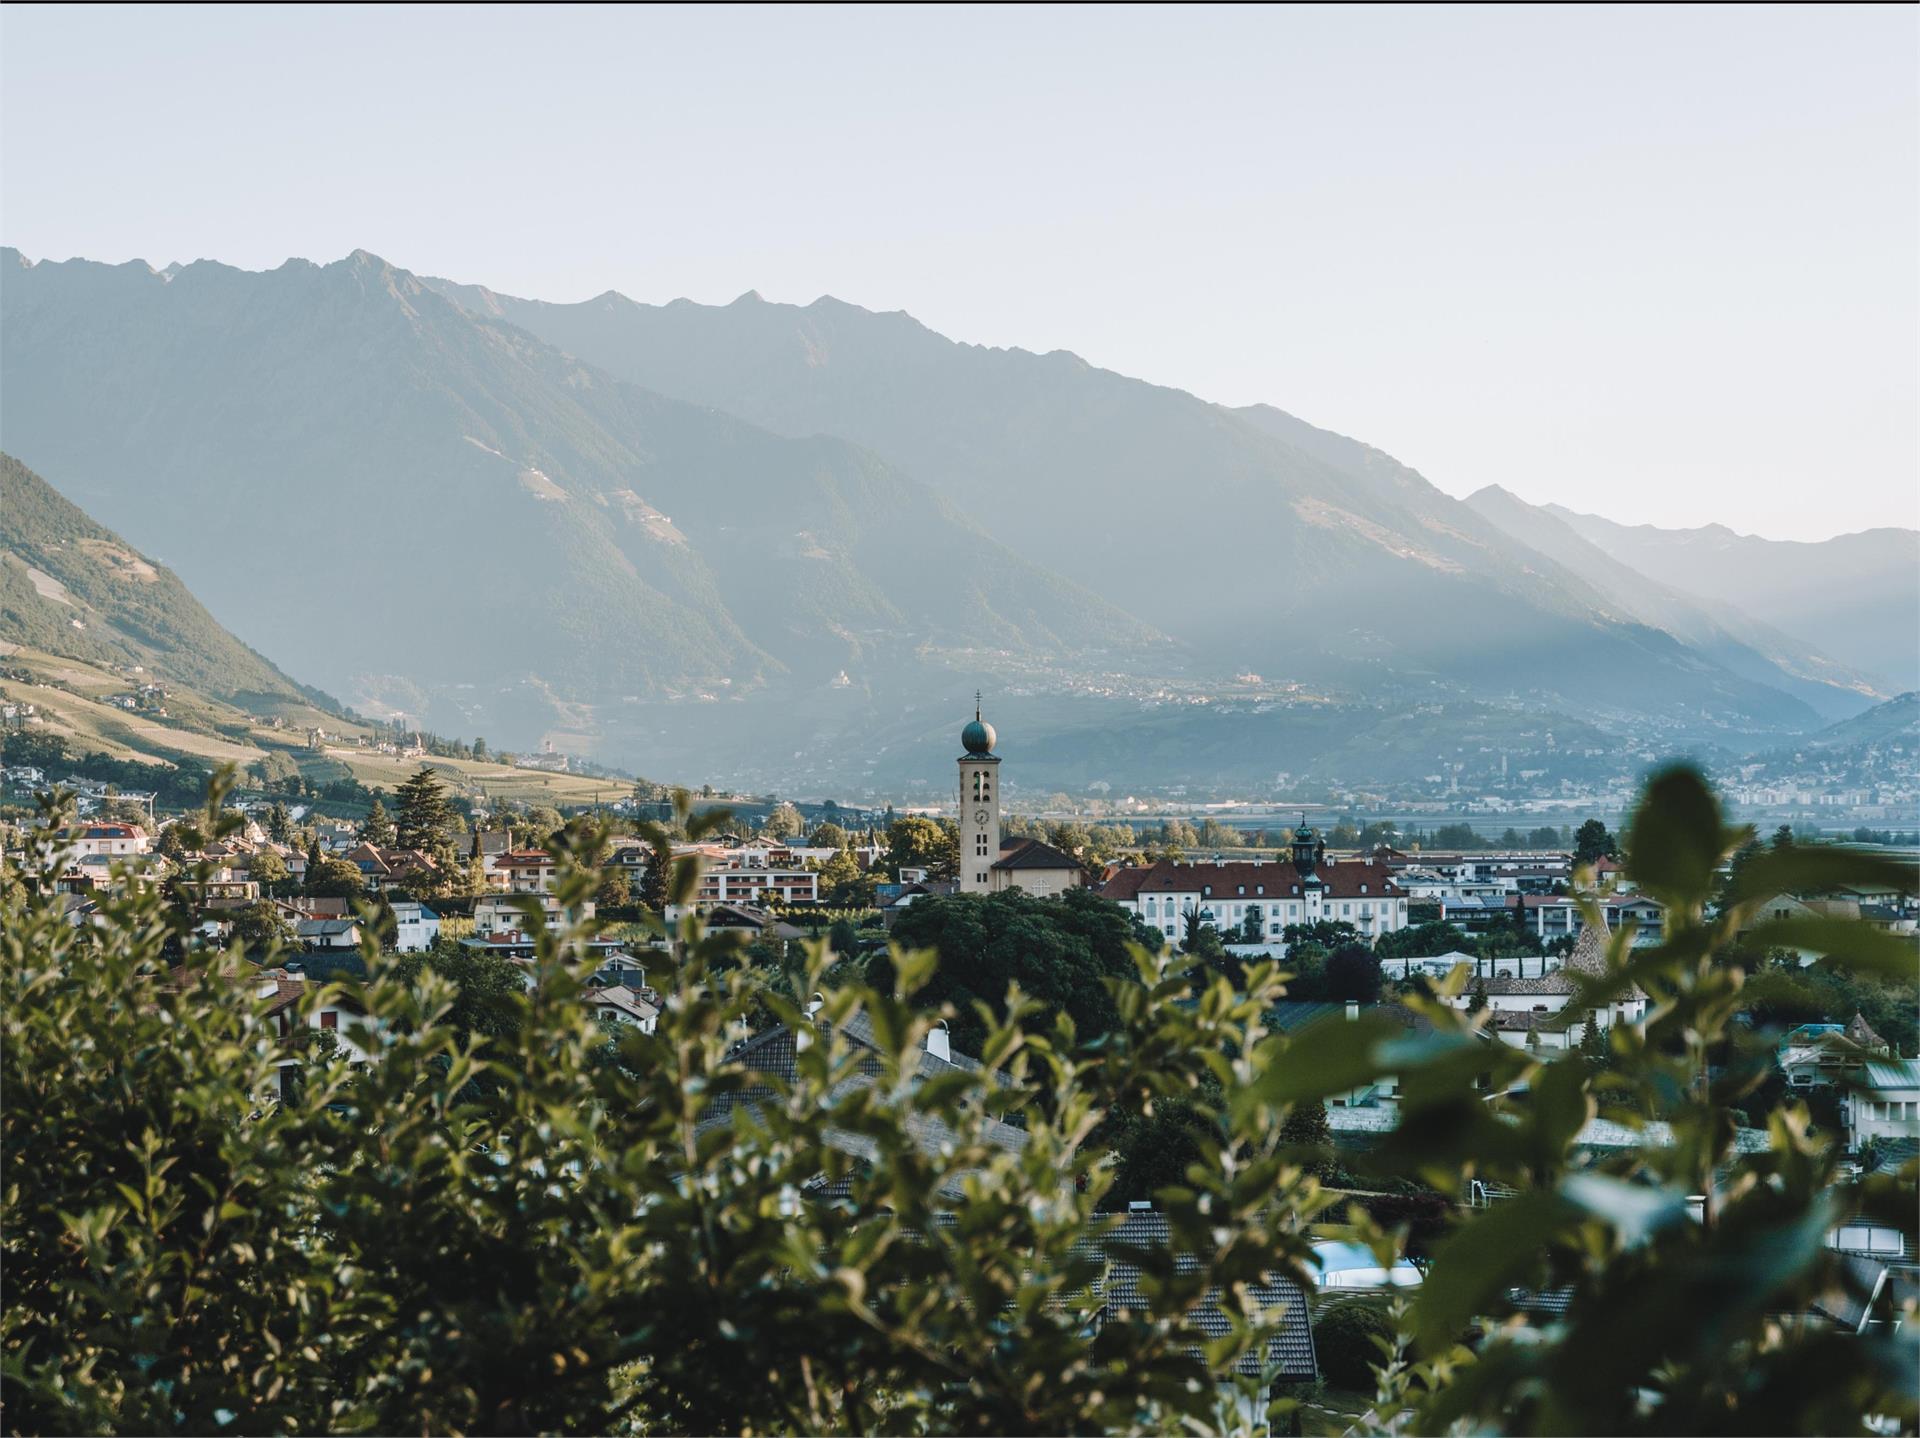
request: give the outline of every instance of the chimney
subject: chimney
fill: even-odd
[[[272,977],[263,977],[258,982],[256,990],[257,997],[263,999],[274,997],[278,992],[278,981]]]
[[[941,1020],[927,1033],[926,1050],[931,1056],[948,1062],[952,1061],[948,1029],[945,1020]]]
[[[807,1019],[811,1021],[824,1005],[824,995],[816,991],[806,1004],[804,1012]]]
[[[1349,999],[1345,1006],[1346,1018],[1350,1021],[1358,1021],[1360,1005],[1358,1001]]]

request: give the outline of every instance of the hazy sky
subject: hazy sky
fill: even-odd
[[[540,298],[576,300],[613,287],[642,300],[839,297],[877,309],[903,308],[959,340],[1076,351],[1094,362],[1230,403],[1265,401],[1386,448],[1456,495],[1489,482],[1632,522],[1710,522],[1789,539],[1920,520],[1920,163],[1916,9],[1086,10],[114,9],[10,6],[0,11],[0,237],[36,258],[219,259],[251,268],[369,248],[402,266]]]

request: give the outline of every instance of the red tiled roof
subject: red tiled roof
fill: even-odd
[[[1144,893],[1204,893],[1216,899],[1299,897],[1300,874],[1291,861],[1176,864],[1164,859],[1149,868],[1118,871],[1100,890],[1103,896],[1127,902]],[[1386,866],[1368,862],[1348,861],[1316,867],[1324,896],[1341,899],[1403,896],[1403,892]]]

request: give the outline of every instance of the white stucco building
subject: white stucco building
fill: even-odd
[[[1876,1059],[1865,1062],[1861,1089],[1848,1095],[1843,1104],[1851,1146],[1857,1148],[1871,1140],[1909,1139],[1920,1138],[1920,1059]]]
[[[1103,896],[1132,910],[1146,923],[1177,943],[1183,937],[1187,914],[1192,913],[1227,936],[1257,932],[1265,944],[1278,944],[1286,926],[1326,920],[1350,923],[1368,941],[1407,927],[1407,897],[1386,865],[1369,860],[1328,860],[1324,845],[1309,827],[1296,830],[1291,860],[1258,860],[1192,864],[1163,861],[1151,866],[1118,870],[1101,889]]]

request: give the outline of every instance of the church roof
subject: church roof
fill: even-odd
[[[1566,958],[1565,969],[1592,978],[1604,977],[1609,971],[1607,948],[1611,930],[1603,923],[1585,925],[1577,937],[1573,948]]]
[[[1888,1047],[1885,1042],[1871,1026],[1861,1013],[1856,1013],[1846,1027],[1844,1036],[1851,1042],[1863,1048],[1875,1048],[1884,1050]]]
[[[1029,838],[1012,840],[1003,845],[1001,856],[991,867],[998,870],[1077,870],[1083,867],[1076,857],[1039,840]]]

